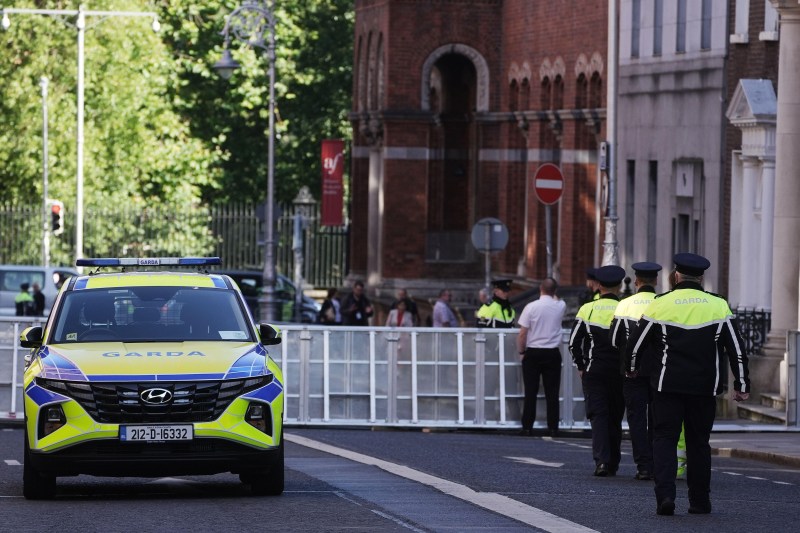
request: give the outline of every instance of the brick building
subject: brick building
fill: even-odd
[[[444,285],[470,292],[479,286],[484,275],[482,256],[474,250],[469,236],[474,223],[485,217],[499,218],[509,229],[509,242],[504,251],[493,256],[492,274],[539,280],[547,274],[544,208],[536,201],[530,178],[542,162],[560,164],[565,178],[563,197],[553,210],[554,272],[566,286],[582,284],[585,267],[598,263],[601,234],[597,156],[605,112],[605,55],[607,47],[607,1],[601,0],[538,2],[523,0],[356,0],[354,78],[352,119],[350,276],[363,278],[379,292],[403,285],[428,296]]]

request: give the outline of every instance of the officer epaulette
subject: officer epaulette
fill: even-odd
[[[708,291],[703,291],[706,292],[708,294],[721,299],[723,300],[727,303],[728,302],[726,297],[722,295]]]
[[[671,290],[666,292],[658,294],[655,295],[654,298],[657,299],[670,293],[674,291]]]

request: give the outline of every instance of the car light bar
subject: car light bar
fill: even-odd
[[[82,258],[76,260],[76,266],[81,267],[114,267],[137,266],[200,266],[221,265],[221,259],[218,257],[188,257],[180,258],[162,257],[160,258]]]

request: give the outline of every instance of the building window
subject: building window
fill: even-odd
[[[676,48],[676,52],[681,53],[686,52],[686,21],[687,11],[686,0],[677,0]]]
[[[586,76],[582,73],[578,77],[576,83],[575,106],[578,109],[583,109],[588,107],[588,94],[589,90],[588,83]]]
[[[641,0],[633,0],[632,3],[631,37],[631,57],[635,58],[639,58],[640,42]]]
[[[734,23],[734,32],[730,37],[730,42],[742,44],[749,42],[749,16],[750,0],[735,0]],[[769,5],[769,0],[765,0],[768,5]]]
[[[764,31],[759,33],[759,39],[762,41],[779,41],[779,18],[778,13],[770,0],[765,0],[765,8]]]
[[[653,56],[661,56],[662,52],[663,16],[663,0],[654,0],[653,37]]]
[[[711,0],[702,0],[701,40],[701,50],[711,50],[712,19],[712,9]]]
[[[647,230],[647,259],[653,261],[656,257],[657,221],[658,199],[658,161],[649,161],[648,189]]]
[[[635,160],[627,160],[627,183],[625,199],[625,240],[624,247],[627,259],[631,261],[634,255],[634,248],[635,206]]]

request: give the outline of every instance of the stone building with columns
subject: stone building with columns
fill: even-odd
[[[378,293],[403,285],[419,296],[430,296],[444,286],[471,294],[483,284],[483,260],[470,243],[472,225],[486,216],[500,219],[509,229],[509,245],[492,259],[492,273],[533,280],[546,276],[544,209],[536,200],[530,178],[541,163],[559,163],[565,176],[564,196],[553,212],[555,272],[563,284],[582,284],[584,269],[598,261],[599,235],[597,149],[602,136],[605,108],[605,51],[607,47],[607,5],[603,2],[587,2],[578,15],[565,3],[521,0],[450,0],[444,1],[356,0],[353,106],[351,117],[354,130],[351,163],[351,235],[350,276],[364,279]]]

